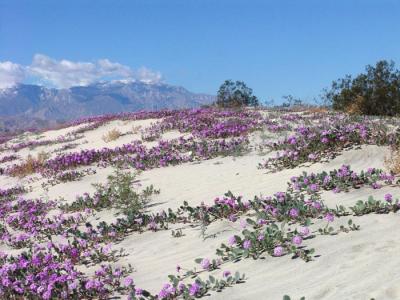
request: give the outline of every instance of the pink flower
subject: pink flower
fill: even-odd
[[[209,260],[205,258],[205,259],[202,260],[201,263],[200,263],[203,269],[208,270],[210,267],[210,262]]]
[[[228,221],[235,222],[236,222],[237,219],[236,215],[232,214],[230,215],[229,215],[228,219],[230,220]]]
[[[297,235],[292,238],[292,242],[296,245],[301,245],[302,241],[302,237],[298,235]]]
[[[135,295],[137,296],[141,296],[143,294],[143,290],[141,288],[137,288],[136,286],[135,291]]]
[[[299,233],[303,236],[305,236],[309,235],[310,231],[308,227],[302,227],[299,229]]]
[[[276,248],[275,246],[273,253],[274,251],[274,256],[277,256],[278,257],[283,255],[283,251],[284,251],[283,247],[279,246],[277,246]]]
[[[126,277],[124,280],[124,285],[127,286],[131,286],[133,283],[133,279],[130,277]]]
[[[289,212],[289,215],[293,218],[297,218],[299,215],[299,210],[296,208],[291,208]]]
[[[195,282],[196,283],[191,284],[190,288],[189,289],[189,293],[191,296],[195,296],[200,290],[200,286],[199,284]]]
[[[245,240],[243,243],[243,248],[245,249],[249,249],[251,246],[251,241],[249,240]]]
[[[326,144],[327,143],[329,142],[329,139],[325,137],[324,136],[321,140],[321,142]]]
[[[326,218],[324,219],[328,222],[333,222],[334,220],[334,215],[331,213],[327,213],[324,218]]]
[[[392,202],[393,198],[392,200],[392,195],[388,193],[384,195],[384,197],[385,201],[390,202],[388,203]]]
[[[308,155],[308,157],[310,160],[314,160],[318,157],[314,154],[312,153]]]
[[[318,191],[318,185],[316,184],[312,184],[310,185],[310,189],[313,193],[314,192]]]

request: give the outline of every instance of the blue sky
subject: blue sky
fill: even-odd
[[[220,84],[226,79],[244,80],[262,100],[273,98],[279,104],[282,95],[291,95],[309,100],[318,96],[323,88],[329,86],[331,81],[346,74],[356,74],[363,71],[365,65],[374,63],[380,59],[393,59],[400,68],[400,1],[378,0],[354,1],[350,0],[270,1],[200,0],[84,1],[0,0],[0,63],[3,62],[3,80],[36,81],[55,86],[65,87],[77,83],[77,76],[81,76],[80,84],[86,84],[98,79],[129,76],[137,78],[150,78],[156,80],[160,74],[167,83],[181,85],[192,91],[215,94]],[[86,69],[66,79],[65,71],[79,67]]]

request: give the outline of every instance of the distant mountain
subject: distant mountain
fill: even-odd
[[[68,89],[56,89],[33,85],[21,84],[11,88],[0,91],[0,132],[21,128],[40,126],[41,127],[55,123],[75,119],[80,117],[111,113],[145,110],[176,109],[181,108],[192,108],[211,103],[215,100],[215,96],[192,93],[182,87],[174,86],[162,83],[150,84],[137,81],[129,82],[116,81],[112,82],[101,82],[86,86],[73,87]]]

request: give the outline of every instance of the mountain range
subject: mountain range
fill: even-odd
[[[119,80],[110,82],[99,82],[86,86],[80,86],[62,89],[49,88],[37,85],[19,84],[11,88],[0,90],[0,133],[31,127],[44,127],[82,117],[110,113],[127,112],[143,110],[177,109],[182,108],[193,108],[209,104],[215,101],[215,96],[204,94],[193,93],[182,87],[161,83],[146,83],[139,81],[124,82]]]

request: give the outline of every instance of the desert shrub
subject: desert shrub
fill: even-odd
[[[119,130],[114,128],[114,129],[111,130],[104,135],[103,135],[102,139],[107,143],[115,140],[119,138],[122,134]]]
[[[74,211],[86,208],[92,208],[98,210],[113,207],[123,211],[123,213],[127,215],[136,215],[143,211],[150,200],[151,196],[160,192],[151,185],[147,187],[140,192],[138,192],[134,185],[135,181],[136,175],[118,170],[113,174],[108,176],[107,184],[94,184],[96,191],[93,196],[86,194],[77,198],[75,202],[69,205],[65,205],[63,208],[67,211]]]
[[[136,134],[140,133],[140,132],[142,128],[142,126],[140,125],[136,126],[132,126],[132,134]]]
[[[230,107],[253,106],[258,106],[259,102],[256,96],[254,96],[251,88],[247,87],[245,83],[241,81],[237,81],[235,82],[231,80],[226,80],[220,87],[218,91],[217,100],[215,104],[219,107]]]
[[[383,60],[377,62],[375,66],[367,65],[365,73],[360,74],[354,78],[349,75],[332,83],[331,89],[325,92],[325,99],[331,104],[334,109],[348,112],[354,114],[377,115],[383,115],[394,116],[400,114],[400,71],[396,69],[394,62],[390,62]]]
[[[42,151],[42,152],[38,153],[37,157],[35,158],[34,156],[30,155],[26,158],[24,162],[19,165],[17,166],[19,167],[12,168],[12,170],[10,173],[11,176],[16,176],[21,178],[34,173],[42,166],[49,157],[48,153]]]

